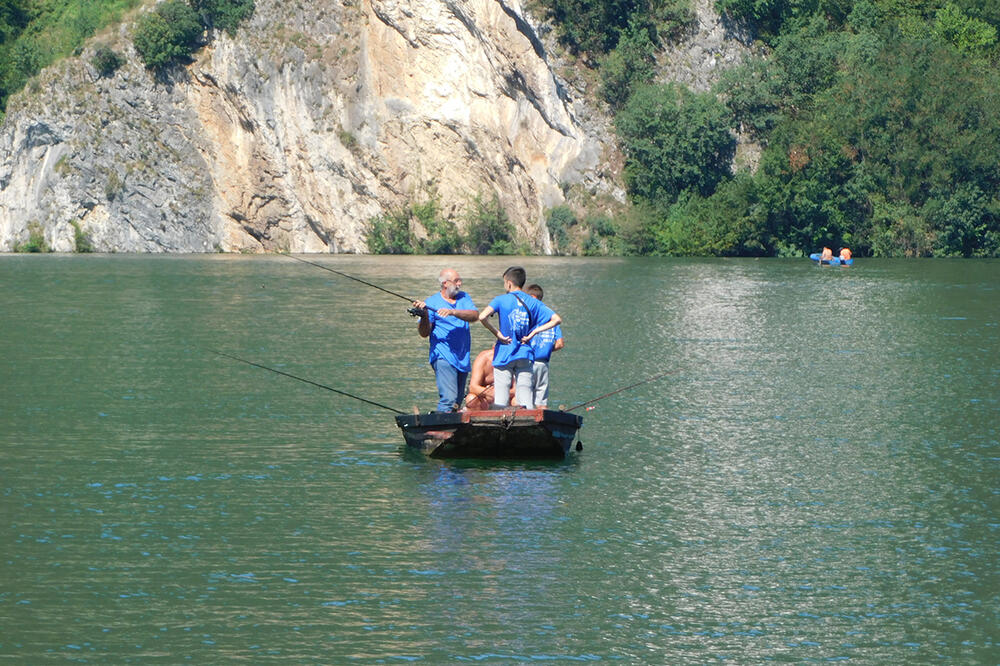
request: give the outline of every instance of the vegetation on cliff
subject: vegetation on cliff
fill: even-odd
[[[1000,42],[1000,0],[715,0],[718,11],[756,36],[758,54],[725,74],[712,92],[698,92],[658,79],[664,46],[683,37],[693,22],[692,0],[532,0],[531,9],[554,22],[559,41],[589,72],[614,119],[630,206],[612,219],[601,206],[561,206],[548,212],[547,226],[554,250],[567,254],[652,254],[746,256],[802,256],[822,246],[850,246],[857,256],[1000,256]],[[41,68],[80,49],[86,39],[139,5],[142,0],[0,0],[0,115],[10,94],[24,87]],[[372,252],[529,252],[496,200],[482,197],[469,204],[466,220],[447,218],[434,198],[394,210],[368,223],[367,240]],[[254,11],[253,0],[166,0],[137,18],[132,36],[138,53],[151,70],[186,60],[215,28],[231,32]],[[98,44],[89,60],[99,76],[111,76],[123,63],[123,55]],[[760,147],[760,161],[732,169],[739,144]],[[44,245],[29,240],[22,249],[43,251]]]
[[[126,12],[142,4],[143,0],[0,0],[0,122],[10,95],[20,90],[42,69],[60,59],[77,52],[87,40],[100,30],[120,20]],[[139,18],[134,37],[136,47],[147,66],[154,68],[167,66],[190,56],[200,45],[204,30],[214,28],[234,32],[239,24],[253,13],[254,0],[168,0]],[[121,56],[105,46],[100,46],[92,64],[101,76],[110,75],[122,62]]]
[[[663,43],[659,19],[666,13],[680,16],[675,3],[652,0],[540,0],[560,26],[562,41],[599,64],[605,99],[617,114],[616,127],[626,158],[626,181],[634,208],[620,251],[635,253],[713,255],[802,255],[823,246],[847,245],[863,256],[1000,256],[1000,87],[997,29],[1000,24],[1000,2],[860,0],[717,0],[716,9],[753,29],[766,53],[727,73],[712,94],[695,94],[673,86],[655,85],[654,51]],[[723,129],[757,142],[764,150],[757,170],[731,173],[727,163],[734,145],[723,138]],[[601,33],[602,20],[613,30]]]

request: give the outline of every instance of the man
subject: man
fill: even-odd
[[[533,351],[530,344],[532,338],[539,333],[553,328],[561,323],[561,318],[541,302],[520,291],[527,279],[523,268],[514,266],[503,273],[505,293],[494,298],[479,315],[479,320],[497,339],[494,349],[493,367],[496,405],[500,407],[508,407],[510,386],[514,384],[517,403],[528,409],[534,409],[532,379]],[[498,314],[500,329],[495,328],[488,320],[494,313]]]
[[[493,362],[494,347],[491,347],[479,353],[473,362],[469,380],[468,394],[465,401],[466,408],[474,410],[489,410],[495,402]]]
[[[470,369],[471,336],[468,322],[477,321],[478,312],[470,296],[461,290],[462,280],[456,270],[448,268],[441,271],[439,275],[440,291],[422,301],[414,301],[413,306],[423,311],[417,324],[420,337],[429,338],[429,361],[434,369],[439,397],[436,412],[449,412],[457,410],[460,399],[464,396],[466,383]]]
[[[550,329],[537,334],[531,341],[534,357],[532,372],[532,383],[535,408],[546,408],[549,391],[549,361],[553,352],[564,348],[564,341],[562,334],[561,327],[558,325]],[[542,302],[544,293],[542,287],[536,283],[525,288],[525,292]]]

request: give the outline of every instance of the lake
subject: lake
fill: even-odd
[[[822,267],[800,260],[313,256],[308,259],[412,298],[436,292],[438,270],[454,265],[479,308],[502,291],[502,270],[519,262],[563,319],[566,347],[552,357],[552,405],[574,405],[664,372],[672,374],[601,400],[584,413],[583,450],[560,462],[437,461],[406,451],[393,412],[213,354],[221,350],[399,410],[432,410],[437,398],[426,348],[402,299],[283,256],[5,256],[0,261],[0,657],[17,664],[61,659],[81,663],[563,663],[596,662],[660,664],[803,662],[996,664],[1000,634],[1000,261],[857,260],[852,268]],[[491,343],[487,330],[473,325],[473,353]]]

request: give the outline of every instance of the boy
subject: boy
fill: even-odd
[[[534,352],[534,360],[532,372],[532,382],[535,408],[546,408],[549,391],[549,362],[552,352],[564,348],[564,342],[560,324],[551,329],[539,333],[532,338],[531,345]],[[525,292],[537,299],[542,302],[544,292],[540,285],[532,284],[525,288]]]
[[[513,382],[517,401],[522,407],[534,409],[534,397],[532,387],[532,370],[534,355],[530,342],[535,335],[553,328],[561,323],[561,318],[541,302],[531,297],[522,291],[526,276],[524,269],[516,266],[507,269],[503,275],[505,293],[494,298],[479,315],[479,320],[497,339],[494,349],[494,381],[496,406],[503,408],[509,405],[509,391]],[[495,313],[499,315],[499,330],[487,320]]]

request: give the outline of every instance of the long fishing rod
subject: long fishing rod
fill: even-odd
[[[220,356],[235,360],[251,366],[259,368],[303,382],[317,387],[322,388],[347,397],[399,414],[405,414],[405,412],[390,407],[319,383],[273,368],[247,360],[241,358],[227,353],[215,350],[207,350]]]
[[[677,371],[668,371],[643,380],[630,385],[620,388],[596,398],[580,403],[562,411],[571,412],[577,409],[597,402],[611,396],[633,388],[659,379],[667,375],[673,374]]]
[[[402,299],[411,304],[416,300],[379,286],[372,283],[320,264],[289,254],[284,254],[288,257],[300,262],[311,265],[349,279],[374,288],[391,295]],[[415,317],[422,313],[413,311],[419,308],[410,308],[409,310]]]

